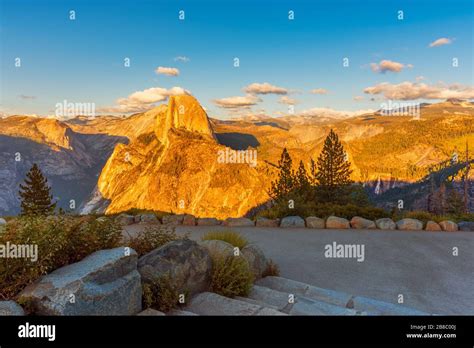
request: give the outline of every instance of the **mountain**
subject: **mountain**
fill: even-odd
[[[187,95],[171,96],[167,108],[156,108],[152,110],[157,123],[147,132],[142,134],[127,145],[121,144],[116,146],[113,153],[105,165],[99,178],[94,203],[86,205],[84,212],[92,211],[99,206],[104,206],[104,200],[109,202],[106,209],[106,213],[115,213],[132,208],[149,209],[179,213],[188,213],[202,217],[209,216],[221,218],[232,216],[242,216],[249,210],[267,199],[265,190],[268,185],[258,166],[254,168],[245,163],[222,163],[218,161],[219,151],[225,151],[226,147],[218,143],[207,115],[195,98]],[[99,192],[102,201],[96,199]]]
[[[399,116],[385,116],[375,113],[329,120],[312,116],[298,115],[274,118],[265,116],[228,120],[211,119],[193,96],[172,96],[167,104],[160,105],[146,112],[124,117],[107,116],[95,117],[78,117],[65,121],[23,116],[13,116],[0,119],[0,215],[17,212],[19,203],[16,197],[19,183],[33,162],[37,162],[45,172],[53,186],[55,196],[61,199],[63,207],[74,196],[84,212],[102,210],[113,213],[133,208],[150,209],[217,217],[240,216],[268,199],[267,190],[275,175],[275,166],[283,149],[287,148],[296,167],[301,159],[308,169],[310,158],[317,159],[330,128],[335,130],[342,141],[352,165],[354,181],[363,181],[370,192],[374,194],[377,183],[382,193],[409,185],[425,178],[435,165],[450,160],[454,155],[464,159],[466,142],[474,146],[474,108],[471,102],[455,100],[421,106],[419,117]],[[254,156],[249,160],[256,160],[255,166],[244,163],[221,163],[219,154],[225,154],[226,162],[232,161],[232,150]],[[17,151],[21,153],[22,161],[14,162]],[[386,199],[393,199],[397,194],[389,194]]]

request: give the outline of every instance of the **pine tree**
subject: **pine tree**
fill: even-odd
[[[330,200],[337,192],[351,184],[350,175],[352,172],[349,161],[347,161],[344,149],[335,132],[331,129],[324,143],[323,149],[317,161],[317,171],[315,174],[316,182],[320,190],[325,198]]]
[[[276,181],[271,181],[271,188],[269,194],[271,198],[275,199],[279,199],[284,197],[294,190],[295,186],[295,178],[294,172],[292,168],[292,160],[286,148],[284,148],[277,166],[279,170],[278,177]]]
[[[56,205],[57,204],[52,202],[51,188],[48,185],[47,179],[46,179],[37,165],[35,163],[27,174],[24,184],[20,184],[20,188],[19,195],[21,199],[21,215],[47,215],[54,212]]]
[[[446,200],[447,212],[453,214],[462,214],[464,211],[464,204],[463,199],[461,195],[457,190],[453,189],[451,189],[448,195]]]
[[[304,193],[310,188],[310,184],[307,172],[306,171],[305,167],[302,161],[300,161],[298,169],[295,176],[295,188],[301,192]]]

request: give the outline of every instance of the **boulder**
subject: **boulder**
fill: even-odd
[[[305,226],[305,222],[302,217],[296,216],[289,216],[281,219],[280,226],[281,227],[286,228],[295,227],[299,227],[304,228]]]
[[[326,228],[325,227],[325,220],[321,218],[310,216],[305,219],[306,225],[307,228],[322,229]]]
[[[249,264],[250,268],[254,274],[255,279],[260,279],[267,266],[268,262],[263,252],[260,248],[253,244],[249,244],[243,248],[239,253],[246,259]]]
[[[142,308],[142,289],[140,275],[137,270],[137,253],[132,249],[120,247],[113,249],[98,251],[88,256],[79,262],[62,267],[43,277],[37,282],[30,285],[19,294],[20,301],[24,301],[33,307],[34,313],[42,315],[134,315],[140,312]]]
[[[197,225],[200,226],[212,226],[221,225],[221,223],[218,219],[214,218],[198,218],[197,221]]]
[[[7,223],[7,221],[5,219],[1,218],[0,219],[0,226],[6,225]]]
[[[255,222],[247,218],[227,218],[223,223],[224,226],[235,227],[246,227],[255,226]]]
[[[218,253],[222,254],[226,256],[230,256],[234,255],[234,246],[229,243],[226,242],[221,240],[206,240],[204,241],[200,241],[199,244],[207,249],[211,255],[214,253]]]
[[[184,214],[180,214],[176,215],[166,215],[162,217],[162,220],[163,224],[170,225],[181,225],[183,222],[184,218]]]
[[[351,227],[357,229],[376,229],[376,225],[374,221],[366,219],[361,217],[356,216],[352,218],[350,222]]]
[[[334,216],[331,216],[327,219],[326,224],[326,228],[331,229],[348,229],[350,228],[350,224],[348,220],[347,219]]]
[[[137,314],[139,316],[165,316],[165,313],[162,312],[151,308],[148,308],[143,311]]]
[[[141,221],[141,215],[135,215],[134,218],[134,223],[140,223]]]
[[[280,222],[279,219],[270,219],[263,217],[258,217],[256,221],[256,227],[278,227]]]
[[[0,316],[24,316],[25,314],[24,310],[23,309],[20,305],[13,301],[0,301]]]
[[[156,249],[141,257],[138,263],[138,269],[144,282],[153,282],[163,276],[170,275],[179,292],[188,292],[190,295],[205,291],[209,288],[211,277],[212,261],[209,253],[207,249],[196,242],[188,239],[184,239],[170,242],[161,247]]]
[[[140,219],[139,219],[141,223],[156,224],[161,224],[159,220],[156,216],[155,214],[150,213],[148,214],[144,214],[140,215]]]
[[[116,221],[121,225],[131,225],[135,223],[135,218],[133,215],[125,214],[119,214],[121,215],[117,216]]]
[[[426,231],[440,231],[442,230],[440,225],[437,223],[433,221],[428,221],[425,228]]]
[[[380,218],[382,219],[377,219],[375,222],[376,226],[378,229],[387,230],[394,230],[396,229],[396,225],[395,223],[392,219],[388,218]]]
[[[196,219],[193,215],[187,214],[186,214],[183,219],[183,225],[190,226],[195,226],[196,224]]]
[[[445,221],[441,221],[439,224],[441,227],[443,231],[452,232],[458,231],[458,226],[455,222],[447,220]]]
[[[416,219],[408,218],[404,218],[404,219],[397,221],[396,225],[398,230],[422,230],[423,228],[423,223],[420,221]]]
[[[472,221],[462,221],[458,223],[459,230],[462,231],[474,231],[474,222]]]

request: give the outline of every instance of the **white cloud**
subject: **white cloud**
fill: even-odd
[[[340,118],[346,118],[375,112],[375,110],[369,109],[353,111],[337,110],[330,108],[315,107],[310,109],[304,110],[298,113],[297,116],[316,117]]]
[[[185,56],[178,56],[174,58],[174,61],[178,61],[183,62],[185,63],[190,61],[190,58],[189,58]]]
[[[401,72],[402,69],[406,67],[407,68],[413,68],[413,65],[411,64],[404,65],[404,64],[398,62],[387,60],[383,60],[379,62],[381,63],[372,63],[370,64],[372,71],[373,71],[377,73],[384,73],[388,71],[395,72]]]
[[[469,99],[474,98],[474,88],[470,86],[464,86],[459,84],[445,85],[447,84],[430,85],[423,83],[406,81],[399,84],[381,83],[364,89],[365,93],[373,95],[379,94],[383,95],[386,99],[403,100],[428,99],[446,99],[450,98]]]
[[[160,66],[154,71],[158,74],[161,74],[171,76],[178,76],[180,72],[179,69],[170,67],[164,67]]]
[[[436,47],[444,45],[451,44],[452,42],[452,40],[448,38],[440,38],[436,40],[429,44],[429,47]]]
[[[321,88],[316,88],[318,89],[314,89],[309,92],[313,94],[323,95],[328,93],[329,92],[325,89]]]
[[[153,87],[141,91],[137,91],[124,98],[119,98],[116,102],[116,106],[98,108],[98,112],[111,113],[123,113],[142,112],[147,110],[154,106],[153,104],[158,102],[165,101],[170,96],[174,95],[191,94],[189,91],[179,87],[174,87],[169,89],[158,87]]]
[[[288,90],[284,88],[269,84],[268,82],[263,82],[265,83],[253,83],[247,86],[243,89],[246,93],[253,94],[276,94],[283,95],[288,93]]]
[[[278,102],[282,104],[293,105],[297,104],[299,102],[295,99],[291,98],[287,96],[281,96]]]
[[[238,96],[230,97],[219,99],[214,100],[214,103],[218,106],[222,108],[232,109],[247,108],[248,108],[256,104],[261,101],[261,99],[253,95],[248,95],[246,96]]]

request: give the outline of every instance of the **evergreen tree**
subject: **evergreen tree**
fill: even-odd
[[[315,174],[315,177],[318,188],[325,200],[332,200],[338,192],[348,187],[352,182],[349,175],[353,172],[350,168],[350,163],[346,158],[344,149],[335,132],[331,129],[329,134],[325,140],[323,149],[317,161],[317,170]]]
[[[284,197],[288,195],[295,187],[295,181],[294,172],[292,168],[292,160],[286,148],[284,148],[280,159],[278,163],[278,167],[279,171],[277,180],[271,182],[271,188],[269,194],[271,198],[275,199],[279,199]]]
[[[448,194],[446,201],[446,204],[447,212],[453,214],[462,214],[464,211],[464,205],[463,198],[460,193],[456,190],[455,189],[451,189]]]
[[[306,193],[310,188],[310,184],[307,172],[306,171],[305,167],[302,161],[300,161],[298,169],[295,176],[295,188],[299,191],[303,193]]]
[[[20,184],[20,188],[19,195],[21,199],[21,215],[47,215],[54,212],[56,205],[57,204],[52,202],[51,188],[48,185],[47,179],[46,179],[37,165],[35,163],[27,174],[24,184]]]

